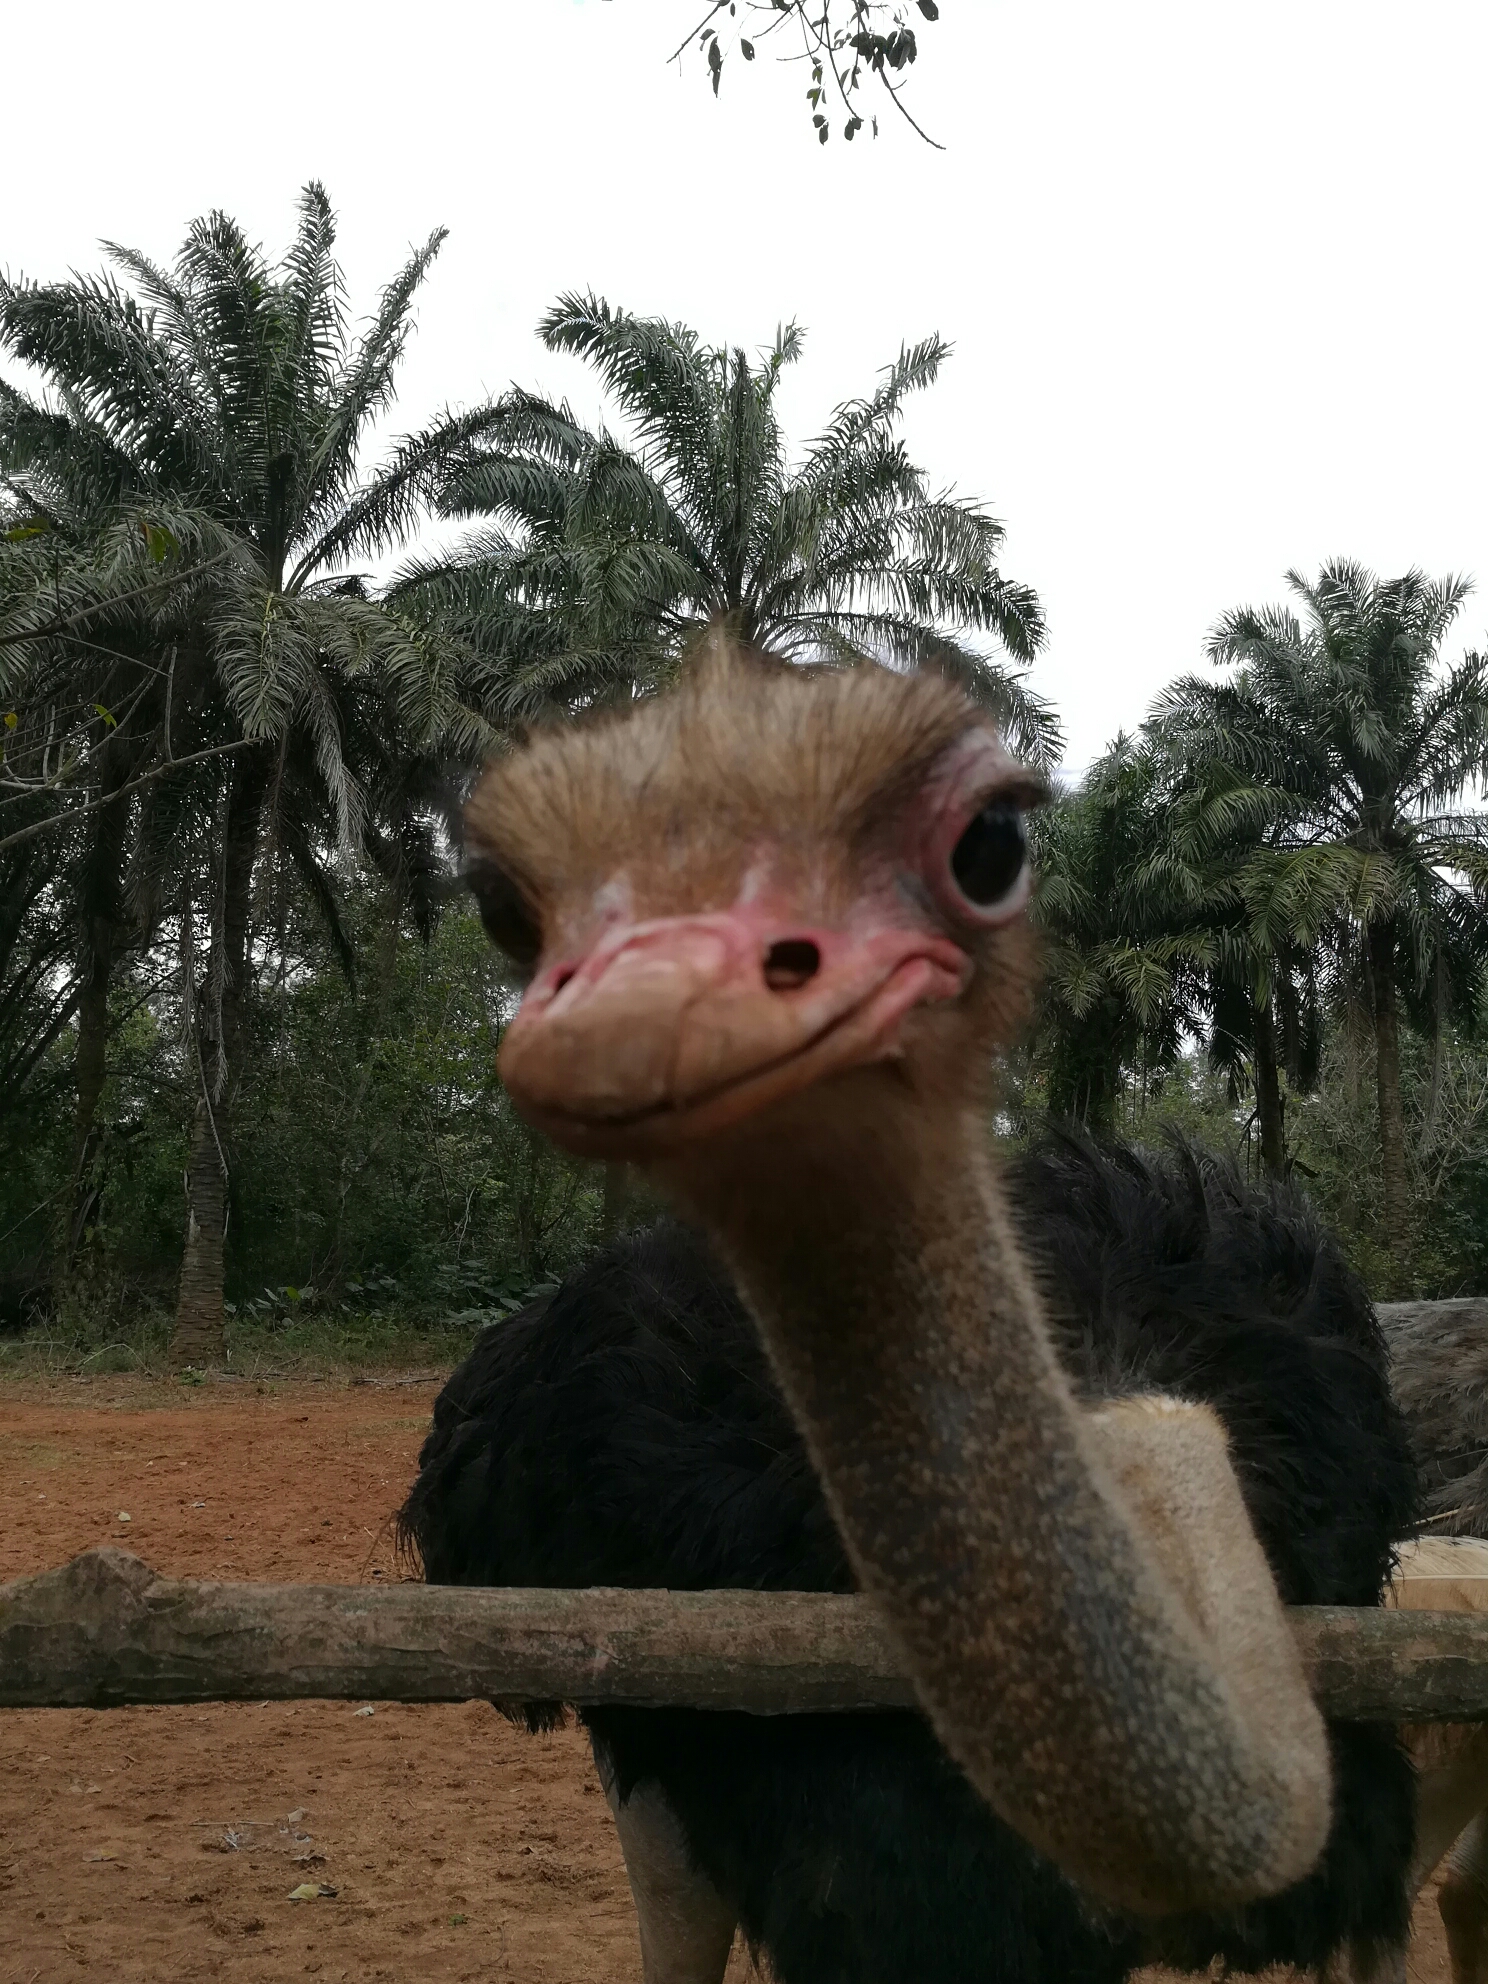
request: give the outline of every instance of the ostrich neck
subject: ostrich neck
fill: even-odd
[[[1085,1886],[1116,1904],[1149,1913],[1246,1898],[1280,1885],[1295,1789],[1256,1749],[1234,1694],[1113,1484],[1054,1357],[1037,1291],[1015,1240],[977,1114],[960,1103],[933,1114],[905,1091],[830,1136],[821,1124],[720,1152],[670,1183],[714,1231],[731,1260],[807,1439],[861,1579],[888,1618],[940,1737],[999,1814]]]

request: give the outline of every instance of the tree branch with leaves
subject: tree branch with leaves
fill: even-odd
[[[866,123],[875,139],[879,134],[878,118],[863,93],[877,84],[890,105],[924,142],[943,150],[914,117],[903,100],[904,79],[920,52],[913,17],[932,24],[940,18],[936,0],[914,0],[913,8],[886,0],[711,0],[703,17],[673,52],[676,60],[692,47],[704,57],[713,94],[718,96],[725,64],[735,52],[746,65],[765,55],[807,67],[811,80],[805,93],[810,117],[820,143],[827,143],[836,120],[844,139],[851,142]]]

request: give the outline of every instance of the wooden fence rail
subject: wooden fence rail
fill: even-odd
[[[0,1587],[0,1707],[112,1706],[235,1700],[326,1698],[423,1702],[489,1699],[666,1705],[770,1713],[909,1706],[914,1696],[891,1643],[868,1602],[854,1597],[792,1593],[450,1588],[199,1583],[162,1578],[129,1552],[101,1546],[56,1569]],[[1488,1720],[1488,1614],[1300,1608],[1292,1615],[1319,1701],[1330,1714],[1384,1721]]]

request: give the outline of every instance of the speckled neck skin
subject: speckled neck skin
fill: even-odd
[[[997,1812],[1090,1891],[1123,1908],[1150,1913],[1231,1904],[1277,1890],[1308,1871],[1327,1834],[1329,1778],[1324,1732],[1293,1660],[1273,1692],[1287,1704],[1269,1731],[1267,1676],[1231,1677],[1180,1599],[1117,1489],[1058,1366],[988,1158],[980,1110],[970,1102],[915,1095],[909,1075],[872,1072],[813,1100],[661,1171],[666,1186],[712,1229],[731,1260],[811,1448],[862,1581],[886,1613],[941,1738]],[[1273,1590],[1235,1492],[1241,1571]],[[1278,1605],[1262,1659],[1291,1653]],[[1221,1438],[1215,1457],[1232,1487]],[[1223,1551],[1223,1535],[1197,1545]]]

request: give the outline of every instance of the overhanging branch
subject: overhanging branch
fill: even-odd
[[[181,757],[166,760],[117,788],[83,804],[65,808],[0,839],[0,853],[57,828],[69,826],[75,820],[126,798],[144,786],[174,771],[246,748],[261,740],[241,738],[235,741],[205,748]],[[67,787],[54,788],[65,793]]]

